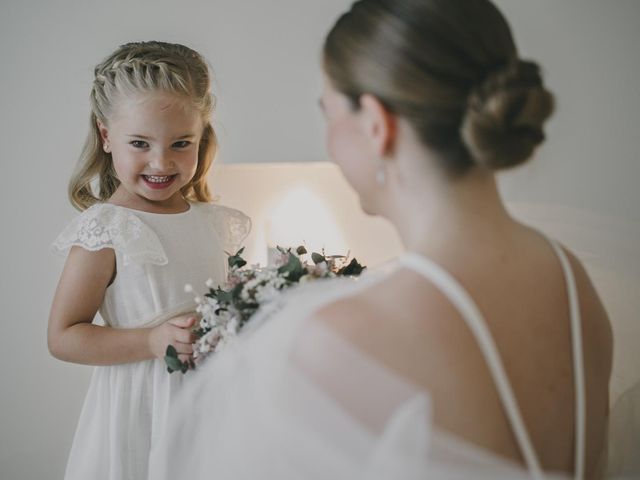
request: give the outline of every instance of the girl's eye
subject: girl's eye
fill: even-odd
[[[177,148],[180,149],[188,147],[191,143],[192,142],[186,141],[177,141],[179,142],[175,142],[172,146],[173,148]]]
[[[133,140],[135,141],[131,141],[130,143],[133,147],[141,149],[143,148],[147,148],[149,146],[147,142],[139,140]]]

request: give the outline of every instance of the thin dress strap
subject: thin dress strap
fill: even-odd
[[[584,373],[581,316],[579,306],[577,289],[574,275],[566,254],[556,241],[547,238],[559,259],[564,274],[569,301],[572,343],[575,397],[575,408],[576,412],[575,425],[575,446],[574,469],[574,478],[580,480],[584,479],[585,459],[585,447],[586,433],[585,429],[586,417],[586,397]]]
[[[482,315],[474,301],[462,286],[445,270],[436,263],[421,255],[414,253],[409,253],[400,258],[400,264],[417,271],[434,283],[459,310],[463,318],[474,335],[488,364],[504,407],[529,471],[534,479],[543,478],[542,471],[527,431],[498,352]],[[545,237],[551,245],[560,262],[565,280],[569,303],[573,361],[576,417],[575,424],[574,478],[580,480],[584,479],[585,449],[586,399],[583,356],[581,320],[575,277],[567,257],[561,247],[552,239]]]
[[[421,274],[438,287],[441,291],[458,310],[473,334],[486,360],[511,426],[531,477],[536,480],[542,480],[544,476],[538,459],[527,431],[503,365],[495,344],[482,315],[474,301],[462,286],[445,270],[437,264],[424,256],[414,253],[407,253],[399,258],[399,263]]]

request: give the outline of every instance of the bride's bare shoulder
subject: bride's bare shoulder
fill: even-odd
[[[386,366],[423,385],[429,385],[439,376],[439,366],[455,357],[477,355],[474,341],[456,309],[436,287],[425,281],[420,275],[408,270],[400,270],[390,274],[382,281],[356,294],[324,306],[314,314],[314,320],[319,321],[355,347]],[[466,362],[454,362],[459,366]]]
[[[575,254],[566,248],[562,247],[568,258],[575,279],[578,296],[582,325],[583,338],[586,361],[591,364],[593,369],[602,369],[602,375],[608,378],[611,368],[613,341],[612,327],[607,313],[598,293],[585,267]]]

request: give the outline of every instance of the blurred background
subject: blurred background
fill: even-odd
[[[211,184],[221,203],[243,209],[254,218],[255,229],[248,241],[253,260],[264,261],[267,244],[302,243],[334,253],[346,249],[372,267],[402,251],[396,235],[384,221],[363,216],[357,200],[333,165],[326,163],[323,122],[317,103],[321,88],[320,51],[325,33],[350,0],[186,0],[182,2],[163,0],[3,0],[0,4],[0,142],[4,182],[0,191],[2,230],[0,297],[2,308],[0,362],[0,479],[61,478],[92,367],[62,363],[50,357],[46,345],[47,312],[64,259],[52,256],[48,246],[76,213],[66,199],[67,182],[88,131],[89,96],[93,67],[121,43],[151,39],[183,43],[201,52],[211,62],[218,104],[214,121],[221,145]],[[513,212],[574,247],[588,267],[614,321],[617,363],[640,367],[633,338],[638,338],[640,188],[640,164],[637,151],[640,120],[640,61],[636,52],[640,41],[640,3],[635,0],[536,0],[495,0],[512,24],[522,57],[538,60],[544,68],[547,84],[557,97],[558,108],[546,131],[548,139],[533,162],[500,178],[501,189]],[[611,389],[615,396],[624,389],[634,372],[620,372]]]

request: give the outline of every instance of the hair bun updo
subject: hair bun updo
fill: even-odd
[[[553,112],[554,104],[553,95],[544,88],[538,65],[530,61],[515,60],[504,67],[491,73],[480,86],[471,92],[461,128],[462,139],[472,158],[476,164],[493,170],[507,168],[523,163],[531,156],[534,150],[544,139],[543,125]]]

